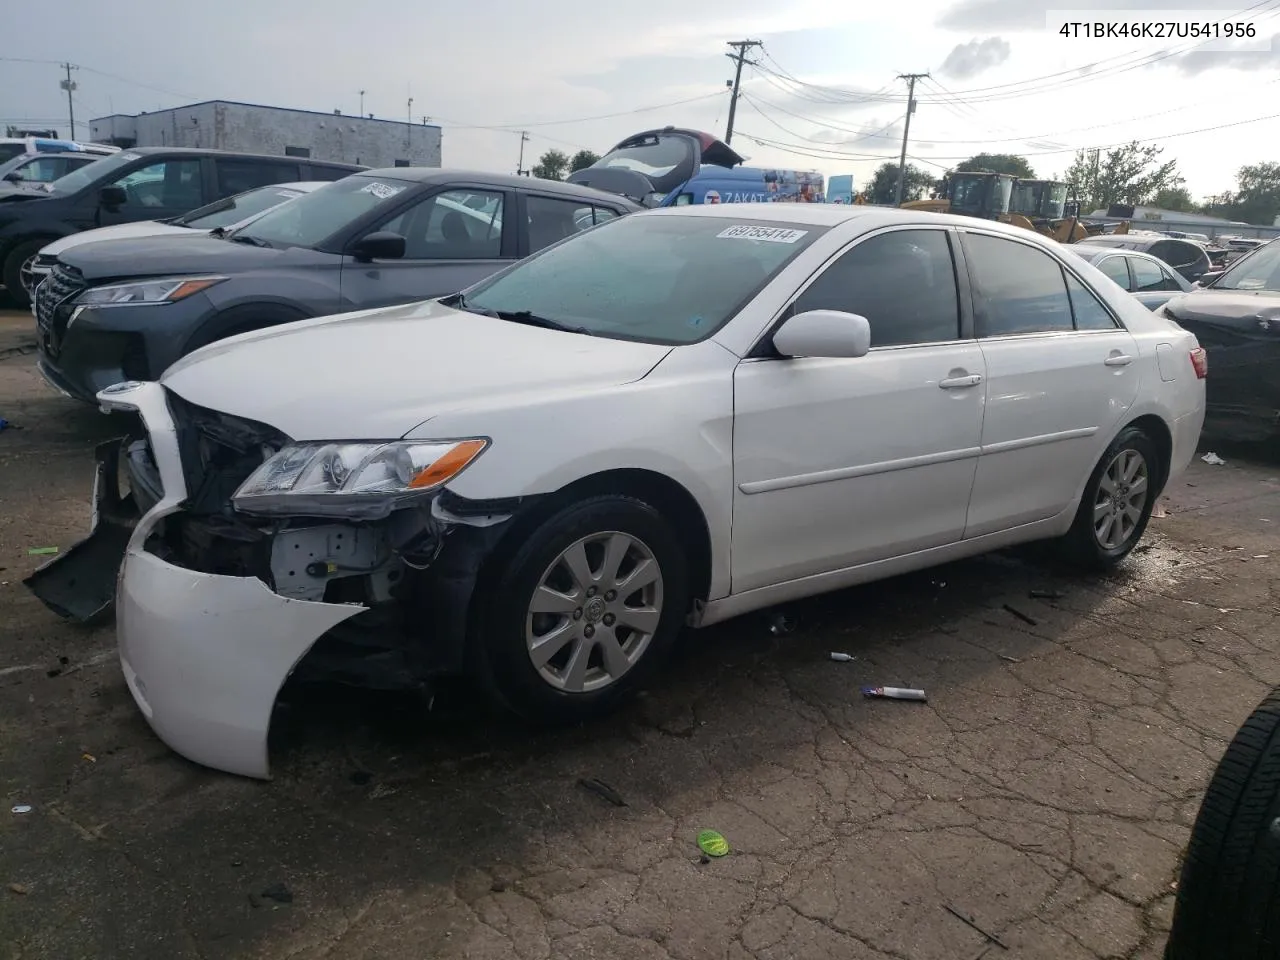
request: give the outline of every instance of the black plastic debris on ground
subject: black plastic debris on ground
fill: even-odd
[[[599,796],[616,807],[626,807],[627,803],[617,791],[607,784],[597,778],[583,778],[578,781],[580,787]]]

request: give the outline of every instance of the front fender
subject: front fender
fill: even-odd
[[[560,391],[544,397],[526,396],[506,406],[499,398],[479,409],[444,411],[411,431],[408,438],[488,436],[492,447],[449,485],[449,491],[472,500],[500,500],[551,494],[579,480],[619,468],[646,470],[666,476],[686,489],[701,508],[712,541],[712,597],[727,589],[733,482],[733,371],[738,359],[710,341],[674,351],[645,377],[630,384],[584,392]]]

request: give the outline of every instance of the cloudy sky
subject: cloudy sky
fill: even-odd
[[[67,128],[59,62],[77,63],[76,121],[209,99],[229,99],[326,111],[363,109],[385,118],[423,117],[444,126],[444,165],[511,172],[516,168],[522,128],[530,133],[526,163],[548,148],[605,150],[628,133],[669,123],[723,133],[728,111],[726,40],[762,39],[745,73],[733,144],[754,163],[853,174],[861,183],[881,161],[896,158],[906,102],[901,72],[931,72],[918,86],[909,156],[934,172],[978,151],[1023,153],[1042,177],[1064,173],[1075,150],[1136,139],[1164,144],[1198,197],[1231,189],[1239,165],[1277,159],[1280,119],[1257,120],[1280,111],[1280,39],[1280,0],[919,0],[871,5],[803,0],[646,0],[638,5],[565,0],[549,5],[516,0],[385,0],[364,8],[347,0],[227,0],[180,15],[172,0],[126,0],[106,5],[74,0],[75,13],[24,3],[5,13],[6,49],[0,59],[0,122]],[[1149,11],[1196,10],[1217,21],[1252,22],[1258,38],[1252,50],[1209,49],[1193,40],[1063,38],[1047,26],[1047,11],[1090,8],[1130,9],[1124,20],[1159,19]]]

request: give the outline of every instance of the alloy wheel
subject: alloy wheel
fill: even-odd
[[[610,686],[635,666],[648,648],[660,624],[663,608],[663,574],[654,553],[640,538],[616,530],[585,536],[569,546],[545,569],[529,601],[526,619],[526,644],[531,661],[544,681],[567,693],[588,693]]]
[[[1127,448],[1117,453],[1099,479],[1093,509],[1093,530],[1098,544],[1105,552],[1120,549],[1133,537],[1141,521],[1150,491],[1150,476],[1146,459],[1138,450]]]

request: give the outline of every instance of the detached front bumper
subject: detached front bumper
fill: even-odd
[[[107,555],[114,548],[119,571],[115,589],[117,639],[121,664],[130,692],[156,734],[175,751],[192,761],[223,771],[258,778],[269,777],[267,736],[276,695],[299,661],[327,630],[367,609],[361,604],[339,604],[292,599],[276,594],[257,578],[208,574],[174,565],[147,551],[146,542],[160,521],[177,511],[187,495],[175,428],[162,387],[156,383],[121,384],[98,395],[104,406],[139,413],[147,429],[163,489],[160,499],[137,520],[127,538],[120,536],[121,519],[115,481],[100,458],[92,532],[87,539],[28,578],[28,586],[52,608],[65,614],[68,604],[57,597],[70,586],[101,596],[80,578],[108,576],[116,567]]]

